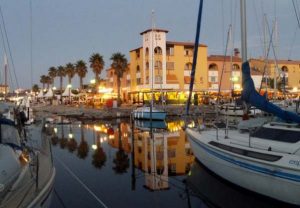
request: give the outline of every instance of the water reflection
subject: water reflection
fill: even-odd
[[[180,121],[171,121],[166,123],[166,129],[153,129],[152,133],[149,129],[145,129],[145,124],[135,123],[136,127],[134,133],[134,142],[135,146],[133,151],[134,155],[134,165],[145,173],[145,187],[151,190],[163,190],[169,188],[169,175],[173,176],[176,175],[185,175],[189,170],[194,158],[191,152],[190,146],[182,129],[183,122],[179,120]],[[153,126],[158,126],[158,123],[153,122]]]
[[[81,159],[85,159],[88,155],[89,150],[89,146],[86,140],[85,139],[85,134],[83,122],[80,126],[81,133],[80,136],[80,141],[77,151],[77,156]]]
[[[185,134],[181,127],[185,124],[180,119],[163,123],[164,128],[156,128],[151,132],[148,127],[148,123],[131,123],[124,121],[101,122],[85,124],[85,122],[54,126],[53,130],[52,143],[57,154],[72,154],[83,160],[91,165],[91,170],[84,170],[86,175],[86,180],[97,171],[106,172],[100,176],[109,175],[109,178],[99,178],[99,180],[108,180],[109,185],[115,179],[119,182],[120,178],[127,180],[125,183],[120,182],[120,186],[128,185],[129,179],[132,191],[138,190],[135,196],[143,197],[148,196],[143,192],[156,191],[157,196],[167,193],[171,196],[175,191],[177,197],[174,198],[175,204],[181,200],[190,207],[198,207],[204,203],[208,206],[227,207],[288,207],[276,201],[253,193],[237,187],[222,180],[212,174],[196,162]],[[163,125],[154,122],[153,126]],[[76,159],[72,158],[72,161],[76,163]],[[116,175],[111,175],[112,171]],[[191,125],[195,125],[192,121]],[[144,187],[147,189],[140,189]]]
[[[129,159],[128,155],[125,151],[123,147],[123,143],[122,140],[124,140],[124,146],[128,147],[125,149],[129,150],[130,146],[125,144],[128,144],[128,135],[125,131],[127,126],[123,124],[123,125],[120,123],[118,123],[118,128],[116,132],[117,136],[114,138],[118,138],[118,152],[117,150],[114,160],[113,158],[113,162],[115,165],[112,169],[116,172],[114,173],[121,174],[127,172],[127,170],[129,167]],[[123,127],[121,130],[121,125]],[[123,132],[122,130],[123,128],[124,130]]]

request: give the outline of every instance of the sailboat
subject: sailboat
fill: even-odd
[[[40,126],[28,126],[27,130],[23,129],[22,124],[19,123],[15,125],[14,121],[2,117],[0,120],[1,129],[0,140],[0,169],[1,173],[0,178],[1,189],[0,196],[0,207],[49,207],[51,202],[51,197],[53,188],[54,180],[56,173],[51,154],[51,148],[50,141],[46,134],[39,131]],[[21,121],[20,117],[14,120]],[[30,131],[30,134],[25,133],[25,131]]]
[[[150,106],[146,106],[140,107],[132,111],[133,118],[137,119],[152,120],[165,120],[167,113],[167,112],[161,109],[156,108],[153,104],[154,102],[153,86],[154,74],[154,47],[155,49],[154,40],[154,36],[155,32],[153,20],[153,11],[152,14],[152,20],[151,39],[151,55],[152,59],[151,76],[151,97]]]
[[[246,31],[245,0],[241,0],[242,32],[242,52],[243,58],[242,73],[243,85],[242,100],[253,105],[262,110],[276,115],[278,119],[274,121],[264,123],[262,126],[257,125],[251,126],[254,128],[245,128],[241,129],[235,128],[229,129],[222,123],[215,123],[214,128],[210,129],[187,128],[186,132],[194,154],[199,161],[210,170],[224,179],[244,188],[269,197],[291,204],[300,205],[300,116],[291,112],[282,110],[277,106],[269,102],[255,90],[253,81],[250,75],[250,68],[249,64],[246,60],[246,41],[245,36]]]
[[[0,108],[0,178],[0,207],[49,207],[51,202],[51,198],[56,172],[53,162],[50,140],[49,136],[46,133],[46,126],[35,125],[25,126],[26,110],[20,109],[25,107],[30,114],[28,117],[32,115],[29,110],[29,99],[28,102],[21,103],[17,106],[8,105]],[[4,23],[2,12],[0,9],[2,21]],[[8,113],[13,107],[13,114]],[[5,70],[7,70],[7,61],[6,66]],[[6,40],[8,41],[6,33]]]

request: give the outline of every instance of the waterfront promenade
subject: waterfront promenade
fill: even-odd
[[[47,105],[45,106],[34,106],[33,109],[36,117],[46,116],[50,116],[54,114],[59,115],[63,115],[67,117],[72,117],[92,120],[101,119],[129,118],[131,113],[133,109],[138,107],[134,105],[126,105],[116,108],[100,107],[102,108],[95,108],[83,106],[79,106],[57,105]],[[176,116],[182,116],[185,114],[185,110],[186,106],[184,105],[169,105],[163,107],[167,112],[167,117]],[[204,113],[213,112],[213,106],[198,105],[200,106],[190,106],[190,115],[198,116]],[[162,106],[155,106],[158,108],[162,108]]]

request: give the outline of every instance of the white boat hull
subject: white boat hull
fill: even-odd
[[[191,133],[193,130],[187,129],[188,137],[193,151],[198,160],[202,163],[209,169],[221,177],[237,185],[255,192],[289,203],[300,205],[300,173],[299,169],[283,169],[278,166],[268,165],[265,163],[260,163],[254,160],[248,159],[229,153],[226,151],[220,151],[218,148],[208,144],[208,140],[204,138],[194,138]]]

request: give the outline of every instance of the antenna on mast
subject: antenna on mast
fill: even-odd
[[[5,91],[4,92],[4,97],[6,101],[6,97],[8,92],[8,87],[7,76],[8,62],[6,53],[5,52],[4,59],[4,87]]]

